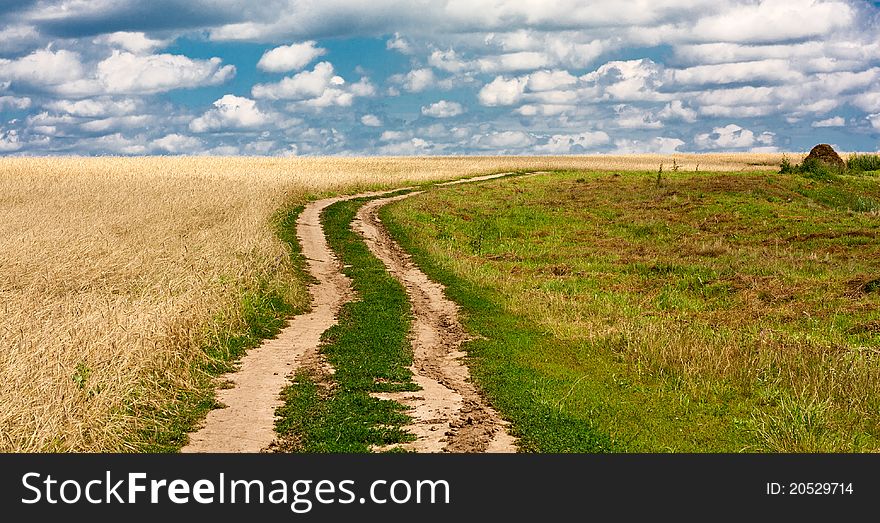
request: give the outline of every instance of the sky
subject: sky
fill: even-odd
[[[880,2],[857,0],[439,0],[435,1],[349,0],[0,0],[0,155],[412,155],[654,153],[741,151],[771,152],[808,150],[817,143],[829,143],[844,151],[880,150]]]

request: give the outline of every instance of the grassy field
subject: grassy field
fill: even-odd
[[[554,157],[378,158],[234,158],[186,157],[119,158],[0,158],[0,384],[0,451],[105,451],[170,450],[178,446],[188,426],[212,404],[212,376],[260,337],[273,330],[281,317],[306,305],[303,277],[297,270],[291,236],[285,242],[283,223],[309,197],[505,170],[581,168],[654,169],[661,162],[690,170],[760,170],[779,162],[779,155],[717,155]]]
[[[880,179],[876,174],[818,179],[772,171],[749,173],[670,172],[667,166],[660,178],[656,169],[642,173],[573,171],[448,188],[399,202],[385,210],[384,221],[429,275],[447,284],[450,296],[463,306],[467,328],[479,336],[467,346],[473,374],[529,451],[880,451]]]

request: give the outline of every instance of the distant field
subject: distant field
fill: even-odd
[[[693,173],[685,169],[658,177],[655,170],[639,173],[572,171],[432,191],[388,207],[385,221],[426,272],[448,285],[450,296],[463,306],[468,328],[479,336],[468,345],[474,374],[502,414],[509,416],[525,450],[538,451],[748,451],[791,452],[880,450],[880,175],[844,176],[820,180],[774,173]]]
[[[657,169],[662,161],[664,169],[699,170],[765,170],[779,164],[780,154],[560,157],[408,158],[92,158],[0,158],[0,303],[0,451],[81,451],[140,450],[168,444],[167,430],[181,432],[191,403],[210,402],[210,380],[206,379],[207,350],[220,359],[235,345],[262,332],[255,328],[253,315],[279,315],[305,306],[304,284],[290,256],[291,248],[279,239],[273,220],[312,196],[514,169]]]

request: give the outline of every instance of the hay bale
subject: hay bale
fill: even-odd
[[[805,164],[812,160],[820,162],[828,166],[838,170],[843,170],[847,167],[844,161],[830,145],[826,144],[819,144],[812,148],[809,154],[804,161]]]

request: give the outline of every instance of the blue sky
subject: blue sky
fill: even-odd
[[[0,155],[105,154],[326,155],[661,153],[735,151],[800,151],[824,141],[842,150],[878,151],[880,143],[880,3],[861,0],[662,0],[612,1],[454,0],[432,1],[271,0],[260,2],[236,0],[24,0],[0,3]]]

